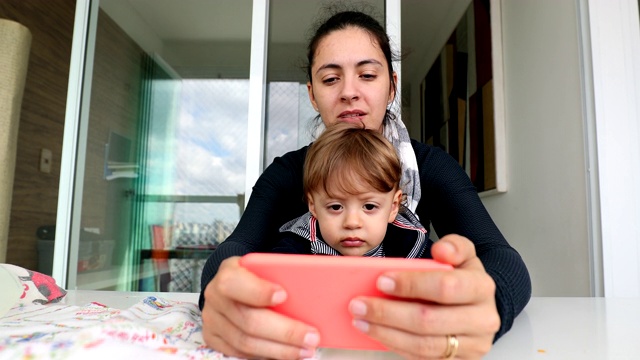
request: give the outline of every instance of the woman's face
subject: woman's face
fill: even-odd
[[[311,69],[312,82],[307,84],[310,100],[315,109],[319,112],[323,122],[327,126],[339,122],[353,122],[364,124],[365,128],[382,130],[382,124],[386,111],[387,105],[393,100],[394,94],[391,82],[397,79],[395,72],[393,80],[389,78],[388,65],[383,54],[378,45],[369,34],[360,28],[350,27],[349,28],[332,32],[318,43]]]

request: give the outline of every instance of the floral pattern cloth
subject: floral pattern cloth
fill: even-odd
[[[22,293],[19,298],[13,303],[18,304],[45,304],[51,302],[55,303],[59,301],[66,295],[66,291],[58,286],[55,281],[51,276],[10,264],[1,263],[0,267],[11,275],[15,279],[18,286],[22,288]],[[4,287],[10,284],[0,283]]]
[[[0,359],[90,359],[94,358],[129,359],[136,357],[143,359],[232,359],[206,347],[202,337],[201,314],[196,304],[187,302],[170,301],[158,297],[150,296],[131,307],[123,310],[111,308],[97,302],[93,302],[83,306],[57,304],[37,305],[20,305],[13,308],[0,319]]]

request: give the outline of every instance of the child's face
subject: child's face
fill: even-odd
[[[402,194],[401,189],[383,193],[374,190],[362,192],[357,195],[343,194],[338,197],[330,197],[322,191],[312,193],[308,198],[310,212],[317,218],[322,236],[325,242],[345,256],[361,256],[378,245],[383,241],[388,223],[393,222],[398,212]]]

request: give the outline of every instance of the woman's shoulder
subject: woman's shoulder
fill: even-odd
[[[457,161],[448,153],[440,147],[425,144],[412,139],[412,144],[416,157],[417,165],[420,171],[420,176],[423,183],[423,188],[427,184],[438,184],[448,186],[455,184],[467,186],[470,181],[467,174]]]
[[[449,154],[439,147],[434,146],[423,143],[414,139],[411,139],[411,144],[415,154],[418,165],[421,166],[427,163],[428,160],[446,161],[450,159],[453,160]]]
[[[299,183],[300,190],[302,187],[302,178],[304,162],[308,146],[303,147],[286,153],[280,156],[275,157],[272,162],[268,165],[260,175],[254,187],[254,192],[258,189],[288,189]]]
[[[309,145],[307,145],[298,149],[290,151],[282,155],[275,157],[272,162],[265,170],[266,173],[270,173],[275,171],[278,172],[286,170],[292,171],[296,173],[301,172]]]
[[[301,161],[304,162],[306,155],[308,149],[310,145],[306,145],[298,149],[290,151],[280,156],[274,158],[273,162],[293,162],[297,163]]]

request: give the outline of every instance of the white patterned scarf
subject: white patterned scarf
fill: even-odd
[[[416,158],[407,129],[400,119],[386,121],[383,131],[383,134],[392,144],[396,150],[402,167],[402,174],[400,186],[407,200],[406,205],[414,214],[421,197],[420,179],[418,167]]]

